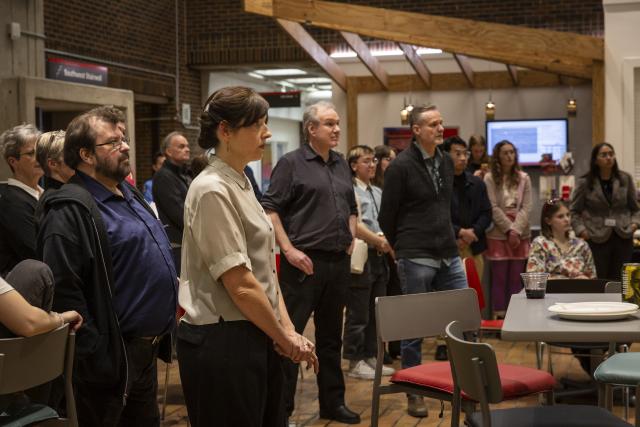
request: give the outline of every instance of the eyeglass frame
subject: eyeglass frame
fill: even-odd
[[[103,143],[99,144],[95,144],[95,147],[100,147],[102,146],[111,145],[111,151],[115,151],[119,150],[121,146],[125,143],[129,144],[129,140],[130,141],[128,137],[124,136],[117,141],[110,141]]]

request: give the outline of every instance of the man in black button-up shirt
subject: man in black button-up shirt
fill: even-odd
[[[280,282],[285,303],[298,333],[302,333],[312,312],[314,313],[317,352],[321,368],[318,377],[320,416],[347,423],[360,423],[360,417],[344,405],[344,381],[340,362],[344,300],[350,274],[350,257],[356,225],[357,209],[350,170],[344,158],[332,150],[339,144],[339,116],[332,104],[321,102],[308,107],[304,115],[303,126],[306,143],[298,149],[283,156],[274,168],[269,189],[262,199],[262,204],[271,217],[282,256],[281,261]],[[286,399],[288,414],[293,411],[298,367],[288,361],[285,370],[287,380]]]

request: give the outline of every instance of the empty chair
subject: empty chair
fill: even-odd
[[[605,407],[611,410],[612,402],[611,386],[635,387],[636,398],[635,411],[635,426],[640,427],[640,395],[640,364],[640,353],[634,352],[616,354],[603,361],[594,372],[594,378],[599,384],[599,392],[598,394],[600,406]]]
[[[443,336],[447,324],[453,320],[459,320],[460,327],[466,332],[477,332],[480,325],[480,312],[476,293],[472,288],[465,289],[398,296],[380,297],[376,299],[376,317],[378,344],[378,352],[372,396],[372,426],[376,427],[378,423],[379,402],[381,394],[402,393],[415,394],[446,401],[452,401],[454,390],[454,383],[449,362],[427,362],[417,366],[396,371],[390,380],[390,384],[381,385],[384,343],[399,340]],[[516,365],[500,365],[500,373],[504,387],[503,394],[506,400],[538,393],[548,393],[548,400],[553,401],[552,393],[555,383],[553,377],[546,372]],[[452,426],[458,426],[460,410],[471,411],[475,403],[469,400],[458,401],[452,407]]]
[[[54,409],[40,404],[31,404],[22,410],[19,414],[12,416],[0,416],[0,425],[25,425],[33,423],[40,423],[47,426],[47,422],[55,421],[55,425],[61,425],[74,427],[78,426],[72,384],[72,376],[75,340],[75,333],[69,333],[68,324],[46,333],[26,338],[16,338],[0,339],[0,395],[20,392],[48,382],[64,374],[67,418],[60,418]]]
[[[454,406],[464,396],[479,402],[481,411],[467,415],[466,424],[470,427],[602,427],[626,427],[631,426],[602,408],[584,405],[561,405],[524,407],[496,410],[490,410],[490,404],[500,403],[505,399],[504,388],[494,350],[489,344],[468,342],[463,339],[464,327],[458,322],[451,322],[446,328],[446,338],[455,385],[453,400]]]

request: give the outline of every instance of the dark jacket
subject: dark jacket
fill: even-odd
[[[37,204],[37,200],[25,191],[17,187],[6,184],[0,184],[0,276],[5,277],[21,260],[36,258],[36,233],[34,219],[34,214]]]
[[[398,258],[417,258],[426,257],[440,259],[458,256],[458,252],[451,220],[451,203],[454,171],[453,162],[448,153],[442,153],[443,160],[440,164],[439,171],[442,182],[440,192],[436,194],[432,180],[427,170],[419,148],[410,143],[410,147],[400,153],[385,172],[383,193],[378,220],[385,236],[393,247]]]
[[[485,231],[490,225],[492,220],[492,208],[489,200],[485,183],[480,178],[475,176],[467,170],[463,172],[465,177],[464,197],[466,198],[466,206],[469,210],[468,216],[470,220],[469,226],[461,227],[460,212],[460,205],[455,189],[452,199],[451,210],[451,214],[455,237],[457,237],[461,228],[473,228],[475,234],[479,241],[470,244],[470,248],[474,256],[485,251],[487,247]]]
[[[185,168],[176,165],[167,159],[159,170],[154,174],[152,187],[153,199],[156,205],[161,222],[165,225],[167,234],[171,243],[179,245],[182,243],[182,236],[184,225],[183,221],[184,217],[184,204],[187,192],[192,179],[187,173]]]
[[[110,388],[119,386],[124,394],[128,373],[125,347],[112,301],[113,269],[108,237],[100,212],[91,194],[87,191],[81,178],[75,176],[58,190],[49,190],[42,198],[36,211],[37,231],[37,250],[40,257],[54,272],[55,290],[53,304],[53,311],[77,310],[82,316],[85,322],[77,333],[76,343],[74,380]],[[160,344],[160,355],[165,360],[170,360],[170,336]],[[140,192],[124,181],[122,185],[128,187],[138,201],[152,213]]]

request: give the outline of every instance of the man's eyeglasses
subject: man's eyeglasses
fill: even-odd
[[[35,156],[35,149],[27,152],[19,153],[19,157],[24,156],[31,157]]]
[[[378,163],[378,159],[376,158],[372,158],[374,159],[368,159],[362,160],[362,163],[368,166],[374,164],[372,165],[377,165]]]
[[[125,143],[129,144],[129,139],[126,137],[124,137],[118,140],[113,140],[103,143],[94,145],[97,147],[111,145],[111,151],[114,151],[119,150],[123,143]]]

